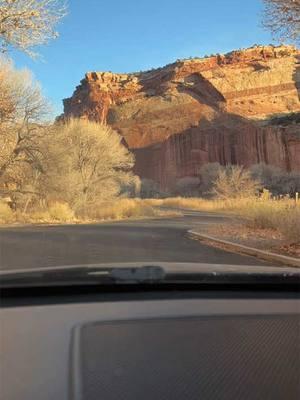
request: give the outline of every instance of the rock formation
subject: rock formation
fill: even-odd
[[[300,112],[300,51],[291,46],[257,46],[252,48],[200,59],[182,60],[158,69],[134,74],[116,74],[108,72],[88,72],[70,99],[64,99],[64,118],[73,117],[87,118],[109,124],[121,134],[129,147],[136,155],[136,171],[140,176],[155,180],[164,188],[170,188],[179,177],[197,175],[201,166],[208,162],[214,162],[238,164],[249,166],[258,162],[264,162],[278,166],[288,170],[300,170],[300,126],[295,123],[279,125],[269,123],[272,117]]]

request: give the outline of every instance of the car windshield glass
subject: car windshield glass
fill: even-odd
[[[243,2],[242,7],[236,1],[172,0],[84,1],[62,0],[2,0],[0,6],[0,279],[6,285],[52,283],[130,283],[219,282],[270,281],[289,277],[300,264],[300,97],[299,2],[291,0],[255,0]],[[277,274],[269,268],[278,268]]]

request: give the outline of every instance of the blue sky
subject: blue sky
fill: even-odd
[[[255,43],[267,44],[272,42],[270,35],[260,27],[261,0],[109,0],[69,0],[69,12],[58,28],[61,37],[38,50],[44,59],[35,61],[20,53],[13,52],[12,56],[17,67],[26,67],[33,71],[35,77],[42,85],[45,94],[53,104],[54,116],[62,112],[62,99],[70,96],[87,71],[132,72],[162,66],[179,58],[186,58],[190,56],[200,56],[218,52],[222,53],[242,47],[249,47]]]

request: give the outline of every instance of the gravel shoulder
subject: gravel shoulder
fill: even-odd
[[[242,219],[232,217],[225,220],[220,224],[215,225],[205,224],[197,227],[196,231],[219,239],[254,248],[300,259],[300,244],[294,243],[293,244],[287,243],[284,240],[278,232],[272,229],[257,229],[248,227]]]

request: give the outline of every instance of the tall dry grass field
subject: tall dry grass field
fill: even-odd
[[[286,240],[293,243],[297,243],[300,242],[300,203],[296,204],[294,200],[288,199],[283,200],[268,200],[254,201],[248,208],[239,210],[239,213],[247,219],[248,226],[256,228],[270,228],[279,231]]]

